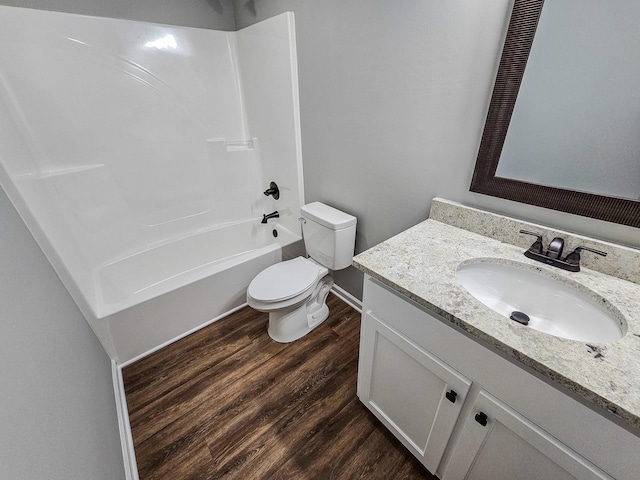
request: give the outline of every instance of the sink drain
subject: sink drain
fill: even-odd
[[[524,325],[528,325],[530,319],[528,315],[522,312],[518,311],[513,311],[511,314],[510,319],[515,321]]]

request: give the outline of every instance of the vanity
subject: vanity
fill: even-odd
[[[640,467],[640,251],[562,232],[434,198],[429,219],[354,257],[354,265],[365,273],[357,395],[370,411],[433,473],[444,480],[471,479],[638,479]],[[472,295],[461,283],[458,271],[475,266],[503,266],[550,280],[580,293],[619,328],[619,335],[600,341],[597,327],[583,339],[579,321],[569,338],[511,320]],[[562,235],[571,249],[581,246],[607,251],[608,257],[585,254],[580,272],[567,272],[523,256],[532,239],[518,231],[538,231],[548,240]],[[540,301],[544,303],[570,301],[561,290]],[[514,277],[514,291],[522,280]]]

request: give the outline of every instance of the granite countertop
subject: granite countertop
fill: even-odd
[[[359,269],[506,354],[514,360],[534,369],[552,382],[559,384],[595,406],[606,410],[636,429],[640,429],[640,285],[635,283],[585,268],[576,273],[567,272],[524,257],[522,248],[430,219],[356,256],[353,263]],[[456,279],[456,271],[461,262],[488,261],[496,263],[518,263],[546,275],[585,290],[591,290],[607,300],[609,309],[624,317],[628,330],[622,339],[609,343],[597,343],[563,339],[520,325],[502,316],[485,306],[468,293]]]

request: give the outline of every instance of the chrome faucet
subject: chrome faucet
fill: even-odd
[[[580,252],[584,250],[603,256],[608,254],[602,251],[582,246],[576,248],[563,259],[562,254],[564,247],[564,239],[556,236],[551,242],[545,252],[542,241],[542,236],[538,233],[528,231],[520,229],[520,233],[531,235],[536,237],[536,241],[523,254],[528,258],[548,264],[568,271],[575,272],[580,271]]]
[[[261,223],[266,224],[268,219],[275,218],[279,218],[279,212],[277,211],[275,211],[269,214],[263,214],[263,218],[261,222]]]

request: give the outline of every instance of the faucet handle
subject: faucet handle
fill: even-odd
[[[280,192],[278,187],[276,183],[274,182],[270,182],[270,188],[263,192],[265,196],[267,196],[272,195],[275,200],[278,200],[280,196]]]
[[[581,256],[580,255],[580,251],[584,250],[592,252],[602,256],[606,256],[607,252],[602,251],[583,246],[576,247],[570,254],[568,254],[564,261],[570,264],[579,265]]]
[[[542,253],[543,249],[542,238],[541,234],[524,230],[520,230],[519,233],[535,236],[538,239],[529,247],[529,251],[536,253]]]

